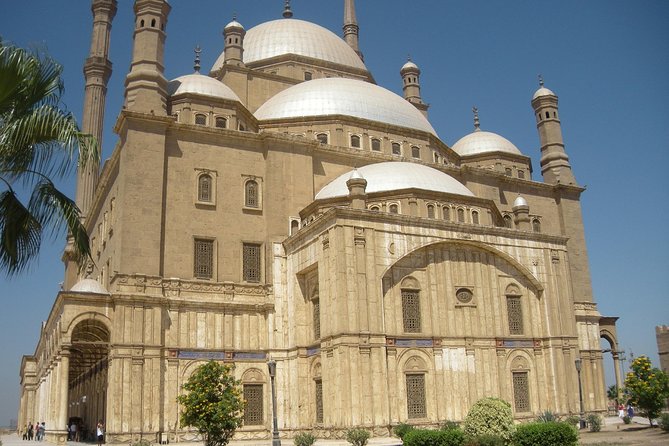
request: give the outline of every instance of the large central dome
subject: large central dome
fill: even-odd
[[[406,100],[394,93],[374,84],[358,80],[343,78],[323,78],[303,82],[280,92],[263,104],[254,114],[258,120],[271,120],[288,118],[339,115],[350,116],[423,131],[436,135],[436,132],[422,113]]]
[[[316,24],[301,20],[293,19],[279,19],[258,25],[248,30],[245,35],[243,45],[244,49],[243,58],[244,63],[248,65],[260,61],[287,54],[295,54],[359,69],[366,71],[366,67],[354,50],[343,40],[332,32]],[[211,69],[216,70],[221,68],[224,62],[224,54],[221,55]]]

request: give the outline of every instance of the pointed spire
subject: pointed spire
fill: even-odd
[[[200,61],[200,55],[202,51],[199,45],[197,45],[194,50],[195,54],[194,67],[195,72],[199,74],[201,66]]]
[[[359,29],[356,17],[354,0],[345,0],[344,7],[344,20],[343,29],[344,39],[349,46],[358,54],[361,59],[363,59],[363,55],[359,49],[359,45],[358,41],[359,35]]]
[[[291,9],[290,2],[290,0],[285,0],[285,4],[283,13],[283,17],[286,18],[291,18],[293,17],[293,13]]]
[[[479,118],[478,109],[475,105],[472,109],[472,111],[474,115],[474,123],[475,131],[480,131],[480,123]]]
[[[538,76],[540,88],[544,86],[544,80],[542,74],[539,74]]]

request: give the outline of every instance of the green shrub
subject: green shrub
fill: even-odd
[[[669,415],[668,413],[664,413],[660,415],[659,421],[658,423],[661,429],[665,431],[669,431]]]
[[[466,437],[471,438],[475,438],[485,434],[497,435],[507,441],[509,441],[515,429],[510,404],[503,400],[498,398],[485,398],[478,401],[472,406],[463,423],[463,430]]]
[[[602,419],[600,415],[596,414],[588,414],[586,418],[587,423],[589,427],[589,431],[592,432],[599,432],[601,429],[602,423]]]
[[[499,436],[489,434],[485,434],[474,438],[467,439],[463,446],[506,446],[507,442]]]
[[[407,433],[415,429],[414,426],[405,423],[401,423],[399,424],[393,428],[393,434],[397,437],[404,441],[404,439]]]
[[[448,420],[446,420],[441,424],[440,429],[443,430],[459,429],[460,427],[459,423],[454,421]]]
[[[575,427],[565,422],[547,421],[549,422],[533,422],[518,425],[516,431],[513,436],[511,444],[514,446],[578,446],[578,432]]]
[[[580,419],[579,416],[575,415],[570,415],[563,421],[566,423],[574,427],[579,426]]]
[[[305,433],[300,433],[295,436],[294,438],[294,442],[295,446],[311,446],[316,442],[316,438],[313,434],[304,432]]]
[[[553,412],[549,410],[546,410],[537,416],[535,420],[537,422],[553,422],[560,421],[559,416]]]
[[[461,446],[464,441],[464,433],[458,428],[454,429],[444,430],[435,430],[415,429],[408,432],[403,440],[405,446]]]
[[[625,417],[624,415],[622,419],[624,423],[625,424],[630,424],[632,420],[631,419],[629,416],[625,415]]]
[[[369,431],[360,428],[357,428],[346,431],[346,440],[354,446],[365,446],[370,436]]]

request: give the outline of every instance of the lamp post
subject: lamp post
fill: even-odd
[[[275,382],[276,370],[276,361],[270,359],[267,363],[271,381],[272,410],[273,418],[272,445],[273,446],[281,446],[281,441],[279,437],[276,408]]]
[[[579,393],[580,412],[579,413],[579,423],[580,429],[584,429],[586,427],[586,423],[584,417],[583,397],[582,393],[581,372],[582,362],[581,358],[575,358],[575,365],[577,372],[578,377]]]

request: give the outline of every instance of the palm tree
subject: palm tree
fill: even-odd
[[[80,259],[90,258],[88,234],[80,220],[80,211],[74,202],[57,189],[52,179],[65,177],[76,166],[75,155],[82,163],[99,161],[96,139],[81,132],[73,115],[61,108],[60,98],[63,92],[62,67],[46,55],[32,52],[6,44],[0,38],[0,269],[10,276],[20,273],[27,268],[39,252],[43,234],[47,229],[53,237],[65,224],[73,241],[75,254]]]

